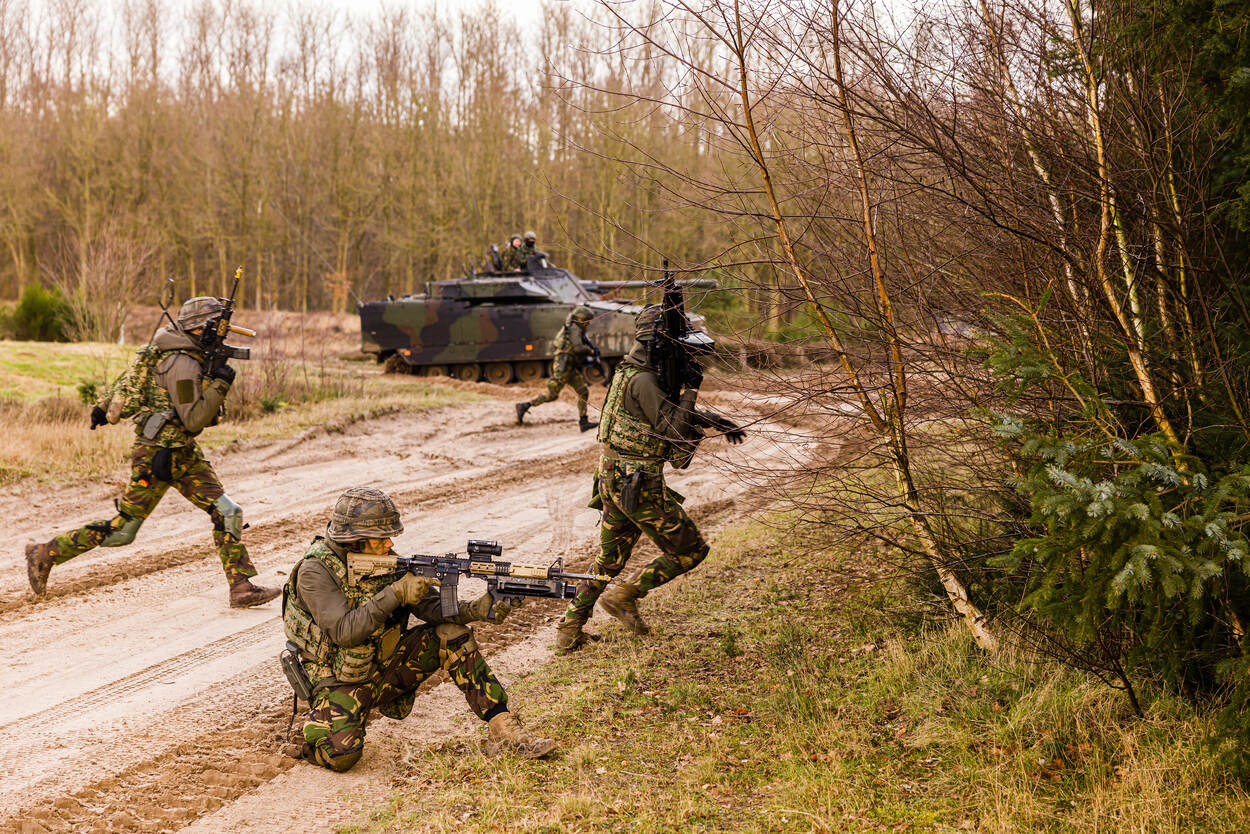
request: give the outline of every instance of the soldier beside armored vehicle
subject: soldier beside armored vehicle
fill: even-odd
[[[618,361],[627,354],[633,344],[634,319],[642,308],[628,301],[603,299],[601,295],[613,290],[646,287],[646,281],[585,282],[568,270],[550,265],[544,252],[536,251],[522,272],[505,271],[497,250],[492,248],[492,265],[459,278],[426,282],[425,292],[359,304],[363,352],[373,354],[392,371],[505,384],[515,381],[529,383],[552,376],[556,336],[574,308],[585,305],[595,313],[585,335],[601,349],[603,373],[610,374]],[[686,286],[715,287],[714,280],[683,281]],[[702,327],[702,318],[692,315],[692,326]]]

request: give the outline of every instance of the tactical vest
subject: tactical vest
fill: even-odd
[[[570,334],[570,329],[580,326],[569,320],[560,330],[553,341],[553,348],[556,356],[567,355],[572,354],[575,344],[574,340]]]
[[[622,363],[617,369],[602,410],[597,439],[608,446],[623,459],[650,462],[667,460],[672,454],[672,444],[658,433],[657,429],[645,421],[630,414],[625,405],[625,394],[632,380],[646,369],[629,363]]]
[[[300,602],[296,586],[299,570],[305,561],[314,558],[328,568],[347,599],[350,608],[354,610],[396,580],[394,574],[363,578],[354,583],[348,583],[346,562],[330,549],[322,536],[317,536],[301,561],[293,568],[284,588],[282,605],[284,628],[288,639],[300,648],[304,667],[314,687],[321,681],[332,678],[344,683],[357,683],[370,679],[384,659],[381,649],[383,634],[395,627],[387,622],[377,629],[361,644],[348,648],[336,645],[316,623]]]
[[[188,353],[181,350],[160,350],[149,346],[139,350],[133,363],[118,379],[112,387],[110,396],[121,401],[120,419],[133,418],[137,435],[141,436],[146,422],[152,415],[164,412],[174,414],[155,437],[144,441],[163,447],[185,446],[193,442],[193,437],[181,426],[169,393],[158,380],[157,367],[165,358],[180,353]]]

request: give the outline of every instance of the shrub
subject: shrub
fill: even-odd
[[[82,402],[89,406],[95,405],[101,392],[101,388],[106,384],[98,380],[83,379],[78,384],[76,389],[79,397]]]
[[[48,341],[68,341],[67,330],[69,306],[58,289],[48,290],[35,282],[26,287],[13,311],[8,315],[7,328],[17,340]]]

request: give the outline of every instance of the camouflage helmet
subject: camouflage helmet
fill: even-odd
[[[640,341],[647,341],[653,339],[662,324],[663,316],[661,306],[652,304],[644,307],[635,318],[635,338]]]
[[[536,241],[536,233],[531,230],[527,230],[524,235],[524,240],[527,242],[532,243]]]
[[[404,532],[397,508],[391,498],[383,491],[367,487],[354,487],[344,492],[336,502],[325,534],[334,542],[349,542],[364,538],[381,539],[390,538]]]
[[[523,239],[520,234],[513,233],[513,234],[509,236],[509,246],[515,241]]]
[[[577,305],[570,313],[568,317],[570,321],[575,320],[579,320],[587,322],[591,320],[595,317],[594,311],[589,307],[585,305]]]
[[[177,326],[184,331],[190,331],[202,326],[224,309],[223,301],[215,297],[201,296],[191,298],[182,304],[177,316]]]

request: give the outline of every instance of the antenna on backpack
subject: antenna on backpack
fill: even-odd
[[[169,309],[174,300],[176,286],[174,278],[168,278],[157,301],[162,311],[162,316],[158,319],[146,346],[150,348],[158,331],[164,321],[168,321],[177,330],[177,324],[170,314]]]

